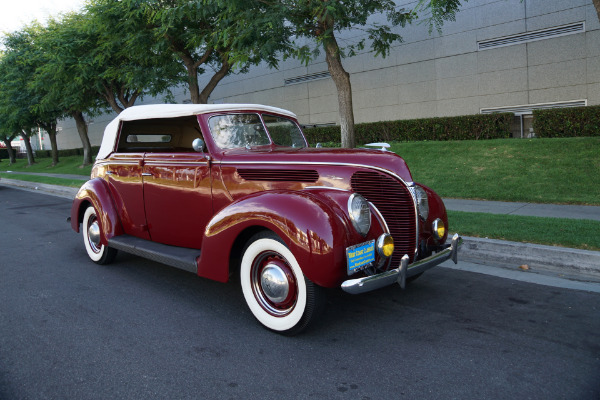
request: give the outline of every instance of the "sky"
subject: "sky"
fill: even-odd
[[[84,4],[86,0],[3,0],[0,15],[0,35],[3,37],[5,33],[15,31],[35,20],[43,22],[50,16],[56,16],[59,14],[71,11],[79,11]]]

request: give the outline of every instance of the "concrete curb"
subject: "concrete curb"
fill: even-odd
[[[527,265],[532,272],[546,272],[585,279],[600,280],[600,252],[560,247],[482,238],[468,237],[463,237],[464,242],[459,252],[459,260],[471,261],[473,262],[482,261],[498,263],[508,267],[513,266],[517,268],[522,265]]]
[[[0,181],[0,185],[4,185],[16,187],[27,190],[32,191],[38,191],[43,193],[57,196],[73,200],[79,189],[77,188],[55,185],[33,182],[17,180],[2,178]]]

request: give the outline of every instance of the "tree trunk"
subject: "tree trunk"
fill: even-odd
[[[84,154],[83,157],[83,166],[92,164],[92,151],[91,146],[88,135],[88,128],[82,112],[80,111],[72,111],[71,114],[75,121],[80,138],[82,142]]]
[[[596,9],[599,21],[600,21],[600,0],[592,0],[595,8]]]
[[[35,162],[33,151],[30,141],[29,136],[28,136],[24,133],[22,133],[21,136],[25,143],[27,154],[28,161],[28,165],[32,166]]]
[[[56,130],[52,131],[54,132],[48,131],[47,130],[51,145],[52,162],[52,166],[56,166],[59,162],[58,150],[57,146],[56,135]]]
[[[110,95],[106,94],[104,97],[107,102],[113,110],[115,113],[120,114],[123,110],[123,108],[119,106],[119,105],[112,94]]]
[[[201,103],[199,87],[198,80],[198,67],[192,65],[188,65],[188,63],[184,63],[186,64],[186,68],[188,75],[188,88],[190,92],[190,99],[193,104],[205,104]]]
[[[50,140],[51,147],[52,163],[52,167],[58,164],[59,160],[57,144],[56,137],[57,131],[56,126],[56,122],[52,123],[42,123],[41,125],[43,129],[47,132]]]
[[[230,72],[231,66],[228,61],[224,56],[221,67],[216,73],[215,73],[202,91],[199,95],[198,100],[200,102],[195,104],[208,104],[208,99],[210,95],[213,91],[219,82]]]
[[[16,158],[15,151],[12,146],[11,141],[12,140],[9,140],[5,142],[9,157],[9,161],[10,165],[14,164],[16,162]]]
[[[338,94],[339,113],[340,117],[342,147],[349,148],[354,148],[356,145],[355,140],[351,82],[349,74],[345,70],[342,64],[339,47],[332,30],[330,38],[324,40],[324,45],[329,72],[336,86]]]

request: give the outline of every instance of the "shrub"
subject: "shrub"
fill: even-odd
[[[533,125],[534,131],[538,137],[581,137],[600,136],[600,106],[588,106],[586,107],[561,108],[533,111]]]
[[[83,155],[83,148],[76,148],[74,149],[64,149],[58,151],[60,157],[72,156]],[[48,158],[52,157],[51,150],[36,150],[35,153],[37,158]],[[92,155],[96,155],[99,150],[99,146],[93,146],[92,149]]]
[[[512,113],[500,113],[498,114],[482,114],[453,117],[442,117],[406,120],[385,121],[355,124],[356,143],[365,143],[381,141],[465,140],[507,138],[511,137],[510,126],[513,117]],[[314,144],[320,142],[340,142],[340,126],[327,126],[304,129],[309,143]]]

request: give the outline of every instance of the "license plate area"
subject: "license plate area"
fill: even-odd
[[[347,247],[346,251],[348,275],[351,275],[373,265],[375,261],[375,240],[371,240],[363,243]]]

